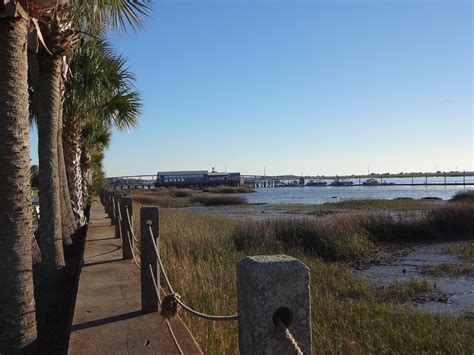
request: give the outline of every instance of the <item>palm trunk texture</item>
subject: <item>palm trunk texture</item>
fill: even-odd
[[[91,164],[91,156],[88,152],[87,148],[84,145],[82,149],[81,160],[81,171],[82,177],[83,197],[84,205],[87,205],[89,201],[89,186],[91,186],[92,182],[92,178],[90,170]]]
[[[31,194],[29,166],[29,143],[27,61],[27,27],[25,19],[0,18],[0,353],[7,353],[31,348],[34,344],[37,336],[36,326],[31,247],[32,227]]]
[[[63,240],[65,245],[71,245],[72,243],[71,235],[74,233],[73,220],[70,218],[68,204],[70,204],[69,193],[67,185],[67,181],[63,151],[62,142],[62,128],[59,129],[58,136],[58,166],[60,189],[61,216],[62,228]]]
[[[42,255],[41,267],[47,272],[57,270],[65,266],[63,246],[61,210],[58,159],[58,146],[59,120],[61,105],[60,83],[61,79],[62,60],[61,56],[53,56],[44,53],[39,56],[40,73],[37,97],[37,117],[38,125],[39,175],[40,207],[41,218],[39,224],[39,242]]]
[[[81,171],[81,133],[79,124],[73,119],[68,119],[63,130],[63,143],[65,164],[66,166],[67,180],[69,187],[70,196],[72,207],[78,226],[84,225],[86,221],[84,212],[85,206],[83,195],[83,181]]]

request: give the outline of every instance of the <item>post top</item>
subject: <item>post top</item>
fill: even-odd
[[[299,260],[287,255],[280,254],[278,255],[266,255],[248,256],[241,259],[238,263],[238,267],[248,269],[257,270],[261,268],[270,269],[279,269],[283,268],[287,270],[289,269],[294,270],[302,269],[309,270],[307,266]]]

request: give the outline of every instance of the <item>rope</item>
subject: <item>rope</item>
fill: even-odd
[[[150,234],[149,235],[152,240],[153,247],[154,247],[158,262],[167,286],[171,294],[170,294],[179,305],[184,309],[190,313],[198,317],[209,320],[218,321],[231,321],[238,320],[238,315],[222,316],[216,316],[203,313],[197,311],[193,309],[188,306],[180,299],[179,295],[175,293],[173,288],[169,280],[165,269],[163,264],[154,238],[153,233],[151,226],[149,227]]]
[[[128,207],[129,206],[125,205],[125,208],[127,216],[127,220],[129,228],[132,234],[132,236],[135,242],[138,243],[139,241],[137,237],[135,235],[133,231],[133,228],[130,215],[129,212]]]
[[[304,355],[304,354],[295,338],[288,328],[285,325],[279,318],[276,318],[277,322],[277,326],[281,328],[284,332],[285,337],[289,342],[295,351],[296,354],[300,355]]]
[[[136,265],[140,270],[141,268],[141,267],[137,260],[136,256],[134,252],[134,248],[132,246],[131,250],[133,259]],[[127,234],[130,245],[132,243],[130,238],[130,234],[128,230],[127,229]]]
[[[180,354],[180,355],[184,355],[184,353],[182,350],[169,322],[168,319],[164,319],[167,326],[169,332],[177,349]],[[152,265],[148,263],[149,267],[150,273],[152,277],[154,287],[158,298],[160,310],[161,310],[161,298],[157,283],[152,269]]]
[[[136,237],[134,233],[131,219],[128,207],[129,206],[125,205],[126,216],[126,220],[128,225],[128,229],[127,233],[130,232],[128,235],[130,245],[132,250],[132,254],[134,254],[134,250],[137,255],[141,255],[140,250],[134,246],[140,241]],[[131,239],[130,237],[130,233],[132,237]]]

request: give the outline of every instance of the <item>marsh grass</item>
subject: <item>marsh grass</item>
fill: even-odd
[[[428,282],[427,280],[415,278],[411,278],[405,282],[395,281],[388,285],[381,288],[378,294],[380,300],[387,302],[396,302],[400,303],[407,302],[414,298],[415,296],[420,294],[427,293],[433,290],[432,286]]]
[[[262,238],[262,242],[249,244],[249,248],[236,249],[234,239],[236,230],[240,230],[241,225],[252,221],[238,221],[215,215],[190,214],[176,209],[162,209],[160,213],[160,246],[164,262],[175,289],[190,306],[206,313],[222,315],[236,313],[236,284],[235,263],[246,255],[272,254],[284,252],[303,261],[311,269],[312,321],[313,349],[315,353],[374,353],[393,352],[402,353],[423,352],[454,353],[472,353],[474,349],[474,327],[472,322],[460,320],[451,316],[422,313],[399,305],[418,293],[427,291],[430,287],[423,281],[411,280],[407,283],[399,283],[387,286],[384,290],[377,289],[365,280],[353,275],[351,268],[340,264],[323,262],[320,258],[308,254],[297,245],[292,246]],[[237,352],[237,322],[211,322],[194,317],[182,312],[181,316],[206,354],[233,354]]]
[[[164,208],[160,209],[160,246],[163,260],[175,289],[190,306],[203,312],[219,315],[234,314],[237,309],[235,264],[245,255],[255,255],[284,253],[302,260],[311,270],[312,323],[313,351],[318,354],[349,353],[443,353],[470,354],[474,352],[474,322],[447,315],[423,313],[401,305],[419,293],[429,292],[430,288],[426,281],[412,279],[405,283],[396,282],[380,289],[376,288],[366,280],[354,275],[350,267],[333,261],[363,257],[373,249],[380,240],[384,241],[391,237],[396,241],[409,239],[422,240],[415,232],[423,232],[423,238],[452,238],[450,234],[442,234],[451,230],[470,230],[469,225],[459,229],[449,225],[455,222],[455,216],[464,216],[464,212],[460,212],[455,205],[452,214],[427,214],[423,217],[431,221],[448,222],[447,226],[427,229],[425,220],[420,220],[421,226],[412,221],[406,221],[383,214],[343,214],[305,221],[285,220],[275,220],[263,221],[230,219],[222,216],[188,213],[178,209]],[[237,322],[212,322],[200,319],[181,312],[182,317],[206,354],[237,354]],[[134,211],[139,211],[141,204],[135,200]],[[137,212],[134,213],[135,226],[138,226]],[[405,231],[406,235],[396,235]],[[389,226],[383,227],[388,220]]]
[[[239,196],[226,195],[212,194],[202,193],[204,194],[199,194],[192,197],[191,200],[192,203],[198,203],[205,206],[218,206],[239,205],[244,205],[248,203],[245,197]]]
[[[462,260],[466,262],[469,262],[473,263],[474,261],[474,241],[465,241],[467,242],[458,243],[450,245],[446,247],[447,252],[456,255]]]
[[[422,265],[421,272],[425,274],[436,276],[453,276],[451,277],[459,276],[474,275],[474,267],[468,264],[448,263],[442,263],[435,265],[426,264]]]
[[[466,191],[461,191],[455,194],[450,200],[450,202],[456,202],[469,203],[474,204],[474,190],[468,190]]]
[[[266,250],[270,249],[283,251],[289,248],[293,248],[308,252],[312,255],[320,257],[325,260],[339,260],[358,259],[367,255],[372,248],[372,243],[368,235],[363,228],[357,216],[335,216],[323,219],[308,218],[302,219],[279,219],[259,221],[249,221],[237,225],[232,234],[232,239],[236,250]]]
[[[252,193],[256,191],[254,189],[247,185],[242,185],[240,186],[216,186],[208,187],[203,190],[205,192],[214,193],[231,194]]]
[[[399,211],[416,210],[432,208],[435,206],[439,205],[443,202],[426,200],[404,199],[383,200],[377,199],[364,199],[360,200],[348,200],[337,202],[323,203],[321,207],[329,209],[359,210],[392,210]]]

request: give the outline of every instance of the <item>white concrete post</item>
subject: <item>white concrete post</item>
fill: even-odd
[[[311,354],[311,320],[309,283],[310,277],[308,267],[298,260],[284,255],[275,255],[271,256],[261,256],[245,257],[237,263],[237,272],[239,347],[241,355],[272,354],[295,354],[295,349],[285,335],[281,322],[288,328],[304,354]]]

